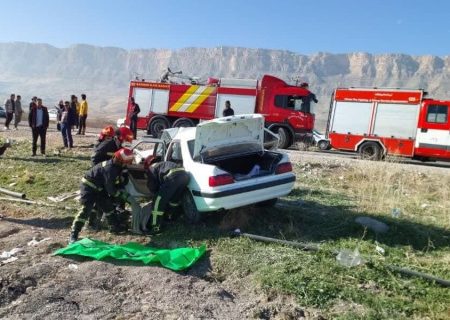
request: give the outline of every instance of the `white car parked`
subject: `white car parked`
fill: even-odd
[[[331,145],[329,140],[326,138],[324,134],[322,134],[316,130],[314,128],[313,133],[313,139],[315,143],[316,146],[321,150],[327,150],[331,149]]]
[[[197,127],[181,128],[175,128],[164,130],[161,139],[154,139],[147,136],[136,142],[132,147],[136,156],[136,165],[129,166],[128,170],[130,179],[127,189],[130,194],[136,197],[147,198],[152,197],[146,185],[146,177],[143,162],[148,155],[156,155],[160,160],[171,161],[181,163],[190,176],[190,182],[182,200],[182,205],[186,219],[191,222],[198,221],[202,212],[206,212],[232,209],[253,204],[274,205],[278,197],[285,196],[291,192],[296,178],[287,154],[277,151],[265,150],[263,144],[265,130],[264,125],[264,118],[260,115],[253,114],[227,117],[215,119],[201,123]]]
[[[48,111],[49,115],[49,121],[53,121],[56,122],[57,120],[58,114],[58,110],[55,108],[50,109],[49,107]]]

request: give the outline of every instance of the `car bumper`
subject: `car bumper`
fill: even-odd
[[[227,210],[236,208],[257,203],[259,202],[284,196],[290,193],[295,183],[295,174],[291,174],[279,179],[272,181],[264,181],[257,183],[252,183],[248,185],[243,185],[216,191],[202,191],[192,190],[193,197],[198,211],[202,212],[222,210],[223,209]]]

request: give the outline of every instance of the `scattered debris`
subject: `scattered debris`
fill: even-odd
[[[8,195],[14,197],[18,198],[25,199],[26,197],[25,193],[22,193],[16,192],[3,188],[0,187],[0,192]]]
[[[51,196],[47,197],[47,199],[53,202],[61,202],[67,200],[71,198],[73,198],[77,197],[80,193],[80,192],[78,189],[77,191],[69,192],[70,193],[65,193],[55,197]]]
[[[42,201],[29,200],[25,199],[9,198],[5,197],[0,197],[0,200],[6,201],[17,202],[42,206],[52,207],[65,209],[66,210],[71,210],[74,208],[63,206],[65,207],[61,207],[59,206],[54,204],[50,204]]]
[[[377,242],[375,250],[380,254],[383,255],[385,254],[385,249],[380,246],[379,245]]]
[[[425,203],[424,202],[421,206],[422,209],[426,209],[429,205],[430,204]]]
[[[358,249],[356,247],[356,249],[352,251],[347,249],[343,249],[339,251],[338,255],[336,256],[336,260],[342,265],[346,267],[352,267],[357,266],[364,263],[365,262],[362,258],[360,254]]]
[[[378,234],[379,233],[385,233],[389,230],[389,226],[386,224],[382,222],[372,218],[368,217],[356,217],[355,222],[373,231]]]
[[[16,257],[11,257],[5,260],[1,261],[0,260],[0,264],[5,264],[16,261],[17,260],[19,259]]]
[[[285,245],[289,245],[295,247],[300,248],[304,250],[311,250],[318,251],[320,248],[318,244],[310,243],[303,243],[291,241],[284,240],[273,238],[256,235],[247,233],[242,233],[240,229],[235,229],[233,234],[236,236],[241,236],[249,238],[253,240],[276,243]]]
[[[78,268],[79,267],[75,264],[69,264],[68,267],[70,270],[77,270]]]
[[[21,252],[25,249],[17,247],[9,251],[2,251],[4,252],[0,255],[0,259],[7,259],[13,256],[19,252]]]
[[[26,244],[29,246],[36,246],[45,241],[51,240],[51,238],[49,237],[39,240],[36,240],[36,239],[34,236],[33,239]]]
[[[397,218],[401,215],[401,210],[398,208],[393,208],[391,212],[392,217]]]

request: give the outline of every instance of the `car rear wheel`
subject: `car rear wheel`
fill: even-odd
[[[320,150],[328,150],[330,149],[330,145],[329,141],[324,140],[320,140],[317,145]]]
[[[191,224],[195,224],[199,222],[201,217],[201,213],[198,211],[196,206],[192,195],[190,191],[187,190],[183,195],[182,200],[182,206],[184,213],[184,218],[187,223]]]

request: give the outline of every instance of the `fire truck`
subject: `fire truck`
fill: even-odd
[[[163,129],[174,127],[185,127],[196,126],[200,121],[221,117],[227,100],[230,102],[235,115],[257,113],[265,115],[265,126],[280,137],[279,148],[288,148],[297,139],[311,137],[314,124],[314,115],[311,111],[307,100],[310,93],[307,89],[291,85],[282,80],[270,75],[264,75],[260,81],[251,79],[209,78],[205,84],[198,84],[196,80],[191,78],[188,84],[168,81],[167,73],[159,82],[136,80],[130,81],[129,97],[133,97],[141,110],[137,122],[137,128],[146,130],[148,134],[159,137]],[[125,121],[126,126],[130,124],[131,103],[129,99]]]
[[[331,100],[326,135],[334,149],[358,152],[361,158],[373,160],[379,160],[388,155],[400,156],[422,160],[450,160],[450,121],[449,117],[450,101],[443,101],[426,98],[427,93],[423,89],[413,90],[374,88],[370,89],[358,88],[339,88],[334,91]]]

